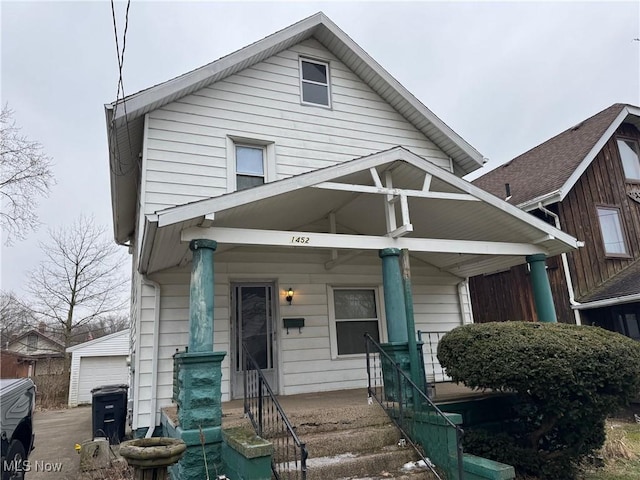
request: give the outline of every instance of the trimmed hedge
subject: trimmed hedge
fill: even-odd
[[[520,472],[556,480],[575,478],[575,467],[580,460],[601,446],[604,441],[604,419],[639,395],[640,389],[640,344],[619,334],[596,327],[522,322],[495,322],[459,327],[446,334],[439,343],[438,359],[451,378],[472,388],[512,392],[517,395],[516,417],[505,422],[502,436],[476,430],[466,434],[465,446],[472,453],[514,465]]]

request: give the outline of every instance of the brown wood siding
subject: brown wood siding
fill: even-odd
[[[625,177],[617,145],[618,136],[640,140],[640,133],[633,125],[623,124],[606,144],[564,200],[559,205],[559,212],[562,229],[585,243],[584,247],[567,255],[577,300],[585,296],[626,267],[635,259],[640,258],[640,205],[628,197],[627,190],[633,185],[627,183]],[[626,258],[612,257],[605,254],[597,212],[598,205],[619,207],[628,252],[630,256]]]
[[[640,132],[633,125],[623,124],[605,145],[563,201],[548,208],[560,215],[561,229],[585,243],[585,247],[567,254],[569,267],[577,300],[585,296],[640,257],[640,205],[627,196],[629,189],[640,186],[626,181],[617,145],[617,137],[631,138],[640,141]],[[536,321],[533,297],[525,265],[513,268],[509,271],[487,276],[478,276],[470,279],[470,289],[475,322],[517,320]],[[597,211],[598,204],[619,207],[625,235],[629,258],[609,257],[605,255]],[[559,322],[574,323],[574,315],[569,302],[567,287],[560,256],[548,260],[548,272]],[[545,219],[540,212],[535,212],[539,217]]]
[[[471,277],[470,282],[470,290],[475,323],[483,323],[493,321],[537,321],[537,317],[527,264],[510,268],[510,270],[490,275]],[[574,316],[570,305],[562,267],[561,256],[548,258],[547,268],[558,319],[560,323],[574,323]]]

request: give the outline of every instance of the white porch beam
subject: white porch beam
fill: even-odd
[[[385,216],[387,231],[389,233],[396,230],[397,226],[395,210],[395,206],[393,204],[394,194],[386,192],[388,193],[385,196],[385,201],[384,206]],[[392,173],[389,169],[383,173],[385,173],[385,182],[387,188],[382,190],[391,190],[393,186]]]
[[[369,169],[369,170],[372,176],[375,186],[379,188],[383,188],[383,186],[379,175],[376,169],[376,168],[373,167]]]
[[[181,231],[181,240],[187,242],[196,239],[211,239],[223,244],[278,246],[285,247],[354,249],[359,250],[378,250],[386,248],[405,248],[417,252],[446,253],[456,253],[486,255],[515,255],[519,256],[540,253],[547,254],[546,250],[532,244],[442,239],[407,238],[392,238],[385,236],[373,236],[323,233],[214,227],[206,228],[192,227]]]
[[[424,192],[428,192],[430,189],[432,179],[432,175],[428,173],[425,173],[425,177],[423,183],[422,191]]]
[[[413,225],[409,224],[405,224],[407,225],[403,225],[388,233],[388,236],[394,238],[398,238],[403,236],[409,233],[413,232]]]
[[[376,194],[393,195],[404,195],[408,197],[413,197],[437,199],[461,201],[480,201],[479,199],[469,194],[463,193],[436,192],[430,191],[393,188],[354,184],[341,183],[337,182],[325,182],[311,186],[315,188],[340,191],[348,191],[352,192]]]

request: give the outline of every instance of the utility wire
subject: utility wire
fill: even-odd
[[[124,56],[126,48],[126,38],[128,30],[130,0],[127,1],[125,16],[125,24],[122,42],[122,50],[120,50],[118,37],[118,33],[114,1],[111,0],[111,5],[115,42],[118,64],[118,77],[116,99],[112,113],[112,117],[110,126],[112,143],[112,152],[115,159],[115,165],[111,165],[111,171],[117,175],[126,175],[136,168],[137,163],[133,154],[131,137],[127,115],[123,77],[123,72]],[[129,149],[130,161],[131,162],[123,162],[119,149],[119,143],[116,134],[117,132],[115,119],[120,99],[120,94],[122,94],[122,104],[124,111],[124,118]],[[125,163],[129,164],[125,168]]]

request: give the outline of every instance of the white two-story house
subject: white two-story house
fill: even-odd
[[[482,167],[483,157],[399,83],[321,12],[207,65],[106,106],[115,241],[128,247],[132,257],[131,349],[133,429],[159,426],[161,408],[171,403],[173,384],[172,354],[188,345],[191,266],[190,239],[215,239],[213,333],[214,350],[227,352],[222,365],[222,400],[243,396],[240,344],[244,341],[266,374],[275,392],[281,395],[366,387],[363,332],[385,342],[391,337],[379,252],[384,249],[409,249],[416,330],[439,333],[473,321],[466,278],[524,263],[529,255],[555,255],[576,247],[575,239],[461,179],[466,174]]]

